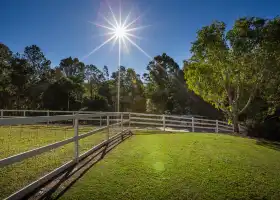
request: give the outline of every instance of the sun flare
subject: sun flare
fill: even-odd
[[[135,47],[146,56],[150,59],[152,58],[137,44],[135,40],[138,39],[138,40],[142,39],[142,38],[134,34],[139,30],[147,27],[149,26],[136,26],[136,24],[139,20],[141,16],[139,16],[133,19],[131,19],[131,12],[130,12],[126,15],[124,19],[122,18],[121,9],[120,10],[120,14],[118,20],[110,5],[108,3],[108,7],[109,9],[111,14],[111,18],[108,18],[104,16],[101,17],[104,19],[104,23],[99,24],[101,23],[89,22],[91,23],[98,27],[100,27],[106,30],[106,32],[101,35],[105,36],[109,36],[110,37],[103,42],[103,43],[96,47],[89,53],[85,56],[84,57],[83,59],[85,59],[97,51],[105,45],[110,42],[112,42],[113,47],[116,43],[118,43],[119,49],[119,58],[121,53],[124,49],[127,52],[129,52],[128,45],[128,43]],[[120,65],[120,61],[119,59],[119,63]]]

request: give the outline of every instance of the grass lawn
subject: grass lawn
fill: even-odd
[[[280,151],[255,140],[227,135],[215,134],[183,133],[175,134],[138,134],[128,139],[118,146],[103,159],[95,165],[62,196],[62,199],[109,199],[132,199],[139,200],[145,199],[149,200],[158,199],[231,199],[280,199]]]
[[[32,182],[51,171],[60,166],[64,163],[74,158],[74,147],[73,142],[64,146],[46,153],[39,155],[0,169],[0,199],[6,197],[22,187]],[[0,126],[0,159],[49,144],[73,137],[74,133],[74,129],[70,126],[56,126],[52,125],[46,126],[12,126],[11,128],[8,126]],[[107,131],[103,131],[80,140],[80,153],[83,153],[107,138]],[[88,127],[82,126],[78,129],[80,134],[85,133],[93,129],[95,127]]]

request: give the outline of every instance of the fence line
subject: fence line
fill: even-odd
[[[124,128],[124,124],[128,124],[129,120],[125,120],[124,113],[110,113],[109,115],[104,113],[82,114],[66,115],[46,116],[28,117],[16,116],[18,117],[13,116],[13,118],[7,118],[2,114],[7,110],[4,110],[1,114],[0,124],[5,126],[10,125],[26,125],[42,123],[46,123],[67,120],[74,120],[74,132],[73,137],[50,144],[33,149],[14,155],[10,156],[6,158],[0,159],[0,168],[11,165],[17,162],[20,162],[24,160],[41,154],[60,147],[70,143],[74,142],[74,153],[72,161],[69,162],[61,166],[45,176],[42,177],[37,180],[24,188],[16,192],[6,199],[20,199],[27,195],[31,190],[36,188],[43,184],[68,167],[73,164],[78,162],[87,155],[88,155],[95,150],[100,148],[112,141],[119,138],[120,135],[127,134],[129,130]],[[91,149],[84,154],[80,155],[79,146],[79,140],[103,131],[108,129],[107,135],[107,139]],[[107,126],[92,130],[86,133],[79,135],[79,120],[92,120],[97,117],[99,118],[101,116],[107,116]],[[110,131],[109,130],[116,127],[120,127],[119,128],[114,136],[109,136]],[[115,122],[117,123],[110,124],[110,122]]]
[[[74,132],[73,137],[27,151],[1,159],[0,160],[0,168],[16,163],[43,153],[60,147],[73,142],[74,144],[74,152],[73,159],[18,191],[7,198],[10,199],[18,199],[22,198],[31,191],[45,183],[66,169],[92,153],[120,136],[123,137],[123,134],[130,134],[130,129],[137,128],[142,125],[146,128],[153,128],[167,131],[173,127],[182,129],[188,131],[196,132],[207,131],[212,131],[217,133],[222,132],[232,132],[233,126],[223,121],[181,116],[163,115],[139,113],[119,112],[111,112],[69,111],[53,111],[31,110],[1,110],[1,114],[0,125],[24,125],[41,123],[58,122],[65,120],[73,120]],[[79,140],[90,136],[96,133],[108,130],[108,131],[106,140],[93,147],[86,152],[80,155],[79,144]],[[89,131],[80,135],[79,134],[79,124],[83,121],[99,121],[100,128]],[[119,127],[120,129],[114,136],[110,137],[109,130],[113,127]],[[42,114],[43,116],[30,117],[26,114],[34,112]],[[13,112],[13,114],[20,113],[23,114],[19,116],[7,115],[4,114],[8,112]],[[245,132],[246,130],[242,125],[240,128],[241,132]],[[106,121],[106,125],[102,127],[102,122]],[[129,128],[123,128],[126,123]],[[52,114],[56,114],[59,113],[63,114],[51,116]],[[69,115],[62,115],[66,113]],[[111,121],[114,124],[110,124]]]
[[[114,116],[127,115],[128,119],[129,119],[131,124],[136,124],[152,126],[160,126],[164,129],[169,126],[190,128],[191,123],[192,132],[194,132],[198,129],[207,129],[214,128],[215,132],[224,131],[233,132],[233,125],[229,125],[228,122],[224,121],[209,119],[193,117],[181,116],[168,115],[152,114],[141,113],[127,112],[107,112],[85,111],[64,111],[42,110],[5,110],[1,109],[1,118],[8,118],[13,116],[4,114],[7,112],[21,113],[21,116],[27,113],[44,113],[44,116],[37,117],[36,121],[39,122],[48,118],[48,122],[62,120],[73,119],[73,126],[74,124],[74,115],[78,115],[80,119],[85,120],[95,121],[99,121],[99,125],[102,126],[102,122],[106,122],[107,119],[102,118],[109,115]],[[49,116],[52,114],[57,114],[60,113],[69,113],[73,115],[63,115]],[[240,132],[246,132],[246,127],[239,125]],[[117,122],[121,119],[109,119],[110,122]],[[0,125],[9,124],[9,119],[5,122],[0,123]],[[27,119],[25,124],[30,124],[31,120]],[[12,120],[16,125],[20,121]],[[181,125],[183,126],[176,126]]]

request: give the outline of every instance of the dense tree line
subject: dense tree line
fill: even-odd
[[[107,66],[101,68],[92,64],[86,65],[77,58],[68,57],[61,60],[59,66],[55,67],[51,67],[51,61],[47,59],[41,49],[35,45],[25,47],[23,55],[18,53],[13,54],[9,48],[3,44],[0,44],[0,96],[1,94],[0,108],[5,109],[38,109],[61,110],[81,110],[108,111],[116,111],[118,75],[118,70],[110,74]],[[206,115],[213,118],[222,117],[220,112],[187,89],[184,78],[184,74],[182,70],[174,60],[164,53],[155,57],[154,61],[150,62],[147,67],[147,72],[142,76],[136,73],[133,68],[120,67],[120,111],[179,114],[187,114]]]

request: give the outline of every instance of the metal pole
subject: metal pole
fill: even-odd
[[[219,132],[218,127],[218,120],[216,120],[216,133],[218,133]]]
[[[121,75],[120,77],[121,71],[119,70],[121,70],[120,66],[121,54],[121,42],[119,37],[119,50],[118,55],[119,53],[118,58],[119,71],[118,76],[118,96],[117,100],[118,98],[117,103],[117,112],[120,112],[120,79]]]
[[[76,162],[78,162],[79,152],[79,142],[78,137],[79,121],[77,117],[74,119],[75,124],[74,127],[74,136],[75,148],[74,146],[75,150],[75,158]]]
[[[194,132],[194,117],[192,117],[192,132]]]

